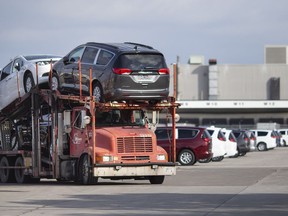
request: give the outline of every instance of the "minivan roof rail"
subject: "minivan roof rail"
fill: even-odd
[[[124,44],[129,44],[133,45],[140,46],[150,49],[155,49],[153,47],[146,45],[138,43],[130,42],[124,42]]]
[[[87,42],[86,45],[97,45],[105,47],[110,47],[111,48],[118,49],[120,48],[116,46],[108,43],[104,43],[92,42]]]

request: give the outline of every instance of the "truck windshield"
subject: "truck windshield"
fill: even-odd
[[[106,126],[145,126],[145,119],[144,112],[140,110],[110,110],[112,111],[104,112],[97,112],[96,110],[96,125],[97,127]]]

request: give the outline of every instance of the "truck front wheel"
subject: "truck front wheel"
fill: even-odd
[[[80,159],[79,164],[79,171],[78,175],[79,183],[84,185],[95,184],[98,182],[98,178],[93,176],[92,173],[92,165],[91,160],[88,156],[87,154]]]
[[[150,183],[153,184],[162,184],[164,181],[165,176],[150,176],[149,179]]]

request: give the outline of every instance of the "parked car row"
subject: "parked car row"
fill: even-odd
[[[234,129],[220,128],[212,126],[208,127],[198,127],[187,125],[176,125],[176,160],[182,165],[192,165],[198,162],[203,163],[213,161],[222,161],[225,157],[233,158],[246,155],[248,152],[257,150],[260,151],[264,151],[275,148],[279,139],[284,143],[284,139],[277,135],[277,131],[267,130],[252,130]],[[164,148],[167,152],[171,161],[172,157],[172,145],[171,141],[172,137],[172,127],[160,125],[155,131],[157,139],[158,145]]]

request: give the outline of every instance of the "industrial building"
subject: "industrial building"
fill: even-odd
[[[254,65],[243,65],[217,64],[217,59],[210,59],[207,65],[204,64],[204,57],[200,56],[191,56],[189,60],[188,64],[177,64],[177,100],[181,105],[177,112],[180,114],[180,122],[185,123],[191,123],[197,125],[212,125],[224,127],[232,127],[255,128],[257,123],[261,122],[276,123],[282,128],[288,127],[288,46],[265,46],[264,57],[264,64]],[[170,67],[171,71],[173,71],[173,66]],[[173,82],[173,75],[171,79]]]

